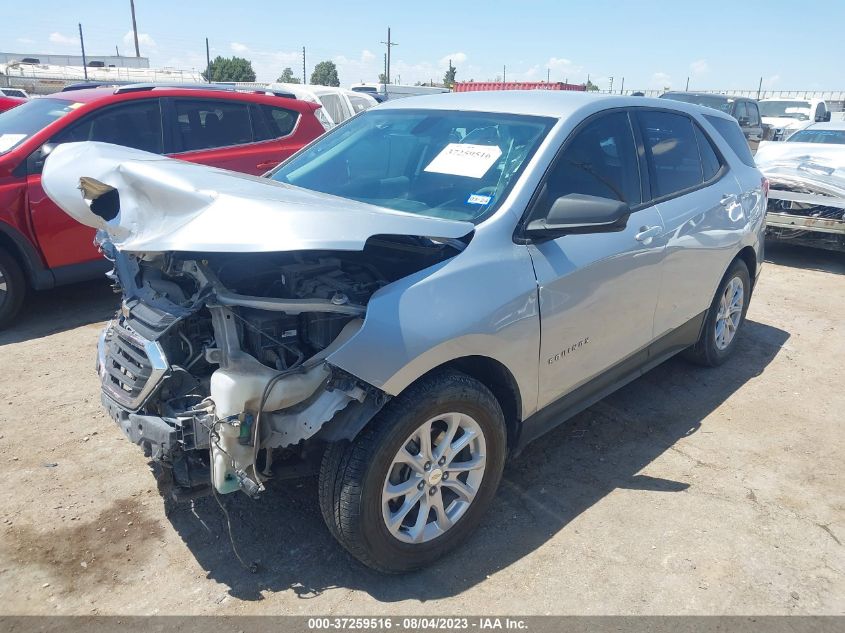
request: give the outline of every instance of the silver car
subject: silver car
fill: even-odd
[[[141,445],[176,498],[241,491],[252,496],[296,473],[319,472],[319,502],[329,529],[345,548],[368,566],[390,573],[422,567],[453,548],[478,525],[495,494],[507,458],[537,437],[678,352],[703,365],[718,366],[733,353],[761,264],[767,188],[735,120],[715,110],[664,100],[535,91],[452,94],[393,101],[356,116],[301,151],[261,179],[99,143],[62,144],[48,158],[42,181],[49,196],[75,218],[100,230],[97,237],[124,295],[121,309],[101,335],[97,362],[104,406],[131,441]]]

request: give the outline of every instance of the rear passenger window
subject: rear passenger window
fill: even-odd
[[[100,141],[156,153],[162,153],[162,132],[159,99],[143,99],[106,108],[87,117],[57,134],[50,142],[57,144],[80,141]]]
[[[640,111],[639,118],[651,174],[652,189],[654,197],[664,197],[697,186],[704,181],[702,164],[692,121],[685,116],[668,112],[650,111]]]
[[[296,124],[298,117],[298,113],[284,108],[266,105],[262,105],[261,107],[269,123],[273,138],[277,138],[289,135],[293,130]]]
[[[557,198],[572,193],[585,194],[622,201],[631,206],[641,203],[640,178],[636,147],[628,116],[626,112],[616,112],[596,118],[579,131],[557,160],[547,182],[547,202],[549,206]],[[541,210],[547,212],[548,208]]]
[[[353,95],[349,95],[348,97],[353,109],[356,114],[360,112],[364,111],[370,108],[372,104],[367,98],[361,97]]]
[[[735,120],[728,119],[720,117],[705,115],[705,119],[712,125],[728,144],[742,162],[751,167],[756,167],[755,163],[746,139],[743,133]]]
[[[346,120],[350,115],[341,97],[335,94],[325,94],[318,97],[323,107],[336,125]]]
[[[177,146],[173,151],[180,152],[237,145],[253,142],[254,138],[250,123],[248,105],[244,103],[210,100],[175,99],[176,123],[176,138]]]
[[[721,167],[721,163],[717,154],[713,147],[711,142],[697,125],[695,125],[695,133],[704,174],[704,182],[709,181],[717,174]]]

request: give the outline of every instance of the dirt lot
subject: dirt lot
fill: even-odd
[[[845,343],[845,256],[772,246],[736,358],[718,370],[704,370],[673,359],[529,447],[509,468],[486,526],[458,553],[430,570],[404,577],[382,577],[361,567],[334,543],[319,517],[313,480],[276,485],[257,503],[239,495],[228,498],[233,530],[246,558],[261,561],[256,575],[244,571],[232,555],[222,514],[211,498],[167,514],[143,456],[101,412],[92,358],[98,332],[117,301],[103,282],[42,293],[31,304],[18,326],[0,335],[0,478],[6,482],[0,494],[0,612],[7,614],[644,614],[845,614],[845,438],[843,434]]]

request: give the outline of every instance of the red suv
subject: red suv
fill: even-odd
[[[156,87],[147,84],[73,91],[30,100],[0,115],[0,329],[11,321],[21,306],[28,287],[38,290],[97,277],[110,268],[93,243],[93,230],[74,221],[46,196],[41,186],[41,170],[47,155],[59,143],[79,141],[102,141],[168,155],[189,161],[257,175],[264,173],[325,131],[314,113],[320,105],[271,95],[206,88]]]

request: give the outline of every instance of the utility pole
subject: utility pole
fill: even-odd
[[[302,51],[302,69],[303,85],[307,85],[306,76],[306,59],[305,46],[303,46]]]
[[[547,68],[547,83],[550,83],[550,70],[551,69]]]
[[[624,85],[625,79],[623,76],[621,82],[620,94],[624,95]]]
[[[83,67],[84,73],[84,77],[86,81],[88,80],[87,69],[87,64],[84,45],[83,32],[81,23],[79,23],[79,34],[81,47]]]
[[[686,82],[686,86],[685,91],[689,91],[689,77],[687,77]]]
[[[387,84],[391,83],[390,78],[391,47],[399,45],[391,40],[391,30],[389,26],[388,29],[387,42],[383,41],[381,43],[386,45],[387,47],[385,66],[385,78]]]
[[[208,83],[211,83],[210,56],[209,40],[206,36],[205,40],[206,48],[207,65],[206,70],[206,79]]]
[[[134,0],[130,0],[130,4],[133,30],[135,47],[136,57],[140,57],[138,35],[134,3]]]
[[[119,50],[117,45],[115,45],[116,56],[119,57],[120,57],[120,55]]]
[[[757,97],[755,97],[759,100],[760,98],[762,86],[762,83],[763,79],[761,75],[758,86]]]
[[[503,69],[502,82],[503,84],[506,83],[506,65],[503,65]]]
[[[615,77],[611,76],[609,78],[609,93],[612,94],[613,92],[613,82],[614,78]]]

